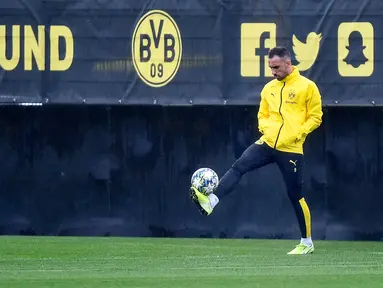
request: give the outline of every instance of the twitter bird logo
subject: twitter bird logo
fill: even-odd
[[[295,57],[299,64],[295,66],[301,71],[305,71],[311,68],[315,61],[318,55],[320,46],[320,42],[322,38],[321,33],[317,34],[314,32],[310,32],[306,39],[306,43],[300,42],[294,34],[292,38],[293,44],[293,50],[295,54]]]

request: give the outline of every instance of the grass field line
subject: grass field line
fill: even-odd
[[[190,259],[234,259],[232,258],[241,259],[254,258],[255,254],[243,255],[224,254],[220,255],[210,255],[184,255],[176,256],[164,255],[155,259],[156,260],[167,260]],[[113,260],[150,260],[154,257],[150,255],[144,256],[133,256],[128,255],[124,256],[115,256],[97,257],[89,256],[91,257],[67,258],[66,257],[65,261],[70,261],[74,262],[79,261],[95,261],[100,260],[104,261]],[[3,258],[0,262],[5,261],[36,261],[63,261],[63,257],[42,257],[44,258],[36,257],[6,257],[5,258],[3,254]],[[312,255],[305,255],[309,257],[328,256],[333,254],[316,253]],[[369,254],[376,256],[379,255],[383,256],[383,252],[370,252]],[[280,255],[285,257],[285,259],[292,258],[292,256],[284,255]],[[348,251],[353,255],[355,255],[355,251]],[[380,259],[380,257],[375,257],[376,260]],[[316,258],[319,262],[322,259]],[[328,261],[328,258],[325,259]],[[325,263],[328,264],[328,262]]]
[[[344,264],[346,263],[332,264],[324,263],[321,265],[309,264],[303,265],[296,265],[298,264],[290,265],[267,264],[263,264],[252,266],[209,266],[187,267],[174,267],[169,269],[176,270],[190,270],[188,269],[197,270],[201,270],[232,269],[271,269],[269,268],[278,269],[283,269],[312,268],[326,267],[327,268],[367,268],[372,267],[377,268],[383,265],[375,264]]]
[[[169,270],[216,270],[227,269],[231,270],[238,269],[279,269],[316,268],[320,268],[320,267],[329,269],[334,268],[378,268],[383,265],[383,264],[373,263],[360,263],[356,262],[354,263],[325,263],[317,264],[319,263],[303,264],[285,265],[261,263],[258,265],[242,265],[234,266],[236,265],[208,266],[201,266],[175,267],[171,267],[167,266],[166,268],[156,267],[150,267],[150,270],[156,271]],[[59,272],[82,271],[96,271],[109,270],[105,268],[114,268],[105,266],[101,269],[83,269],[79,268],[51,269],[20,269],[20,267],[15,267],[15,269],[1,269],[0,273],[5,272],[13,272],[20,271],[33,273],[38,272]],[[137,270],[138,267],[119,267],[118,270],[123,271],[128,271]]]

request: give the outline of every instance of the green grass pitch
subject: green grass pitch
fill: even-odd
[[[279,287],[288,288],[307,287],[311,288],[322,287],[383,287],[383,242],[359,242],[315,241],[316,252],[311,255],[285,255],[298,242],[287,240],[219,239],[128,238],[48,237],[14,237],[2,236],[0,240],[0,287],[67,287],[71,288],[78,287],[100,288],[111,287],[199,287]]]

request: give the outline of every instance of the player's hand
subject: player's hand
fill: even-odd
[[[297,137],[296,135],[295,143],[297,143],[302,140],[302,134],[300,133],[298,133]]]

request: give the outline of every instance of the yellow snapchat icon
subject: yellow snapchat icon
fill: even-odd
[[[338,29],[338,70],[340,75],[344,77],[367,77],[371,76],[374,70],[374,29],[371,23],[367,22],[345,22],[340,25]]]

